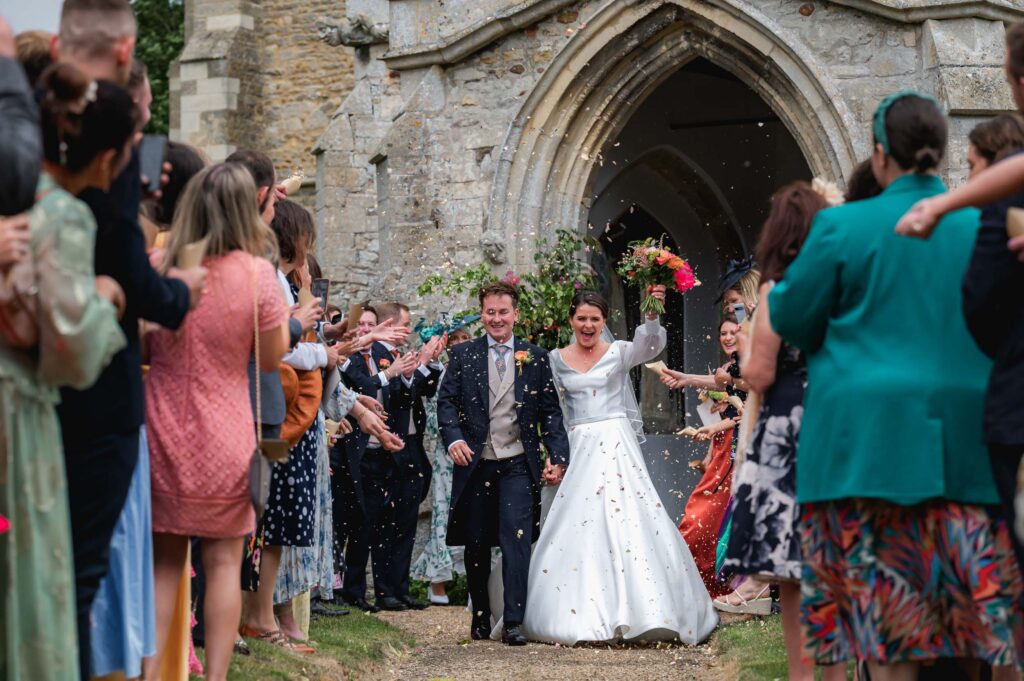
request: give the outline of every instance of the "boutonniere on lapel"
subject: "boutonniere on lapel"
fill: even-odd
[[[514,359],[518,372],[519,376],[522,376],[524,366],[531,364],[534,360],[534,356],[530,350],[522,350],[514,352]]]
[[[384,371],[390,366],[391,362],[388,358],[381,358],[378,363],[378,367],[380,371]]]

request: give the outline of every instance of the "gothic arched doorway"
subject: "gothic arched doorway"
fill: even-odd
[[[665,360],[669,366],[697,374],[719,365],[717,330],[721,310],[714,303],[716,286],[727,260],[744,256],[752,252],[773,191],[783,184],[810,176],[810,170],[797,144],[768,105],[736,76],[699,57],[671,75],[647,96],[606,149],[591,196],[587,230],[601,242],[605,256],[594,262],[613,300],[624,305],[622,321],[614,330],[623,338],[640,322],[637,291],[621,289],[613,267],[630,241],[666,235],[666,244],[689,259],[704,285],[683,297],[671,296],[669,312],[664,321],[671,339]],[[679,428],[686,412],[695,413],[693,391],[685,397],[668,391],[650,375],[637,380],[647,428],[652,432],[670,433]]]
[[[688,294],[683,308],[684,366],[691,371],[704,371],[718,361],[711,344],[714,291],[722,263],[753,248],[768,195],[783,181],[816,174],[840,180],[853,165],[853,145],[844,122],[853,118],[825,70],[781,27],[746,0],[651,0],[640,3],[609,0],[568,43],[553,61],[513,121],[500,155],[483,240],[502,243],[516,269],[529,268],[536,235],[553,235],[555,229],[574,226],[583,233],[591,223],[598,232],[622,228],[621,242],[604,244],[606,276],[615,251],[639,234],[624,216],[648,214],[695,263],[706,285]],[[644,451],[668,511],[678,518],[688,491],[686,460],[702,452],[652,436]],[[657,396],[657,386],[647,377],[640,388],[651,430],[669,432],[685,414],[685,406]],[[748,140],[764,148],[749,156],[749,179],[739,182],[742,173],[724,177],[714,161],[715,146],[704,143],[717,138],[732,145],[727,155],[733,159],[748,147],[737,143],[737,127],[749,129]],[[671,119],[656,105],[663,97],[676,100]],[[701,85],[721,94],[718,100],[686,90]],[[625,156],[623,147],[639,136],[649,138]],[[650,117],[660,114],[662,140],[655,137]],[[773,158],[784,159],[778,166],[765,163]],[[705,333],[700,344],[692,335]],[[688,315],[690,308],[707,311]]]

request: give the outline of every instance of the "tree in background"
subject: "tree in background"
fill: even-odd
[[[152,133],[167,134],[169,127],[169,91],[168,72],[171,62],[178,57],[184,47],[184,0],[132,0],[138,24],[138,37],[134,56],[146,64],[153,95],[151,110],[152,116],[146,131]]]

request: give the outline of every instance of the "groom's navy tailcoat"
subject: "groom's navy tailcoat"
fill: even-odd
[[[490,396],[488,382],[490,355],[486,336],[450,348],[450,361],[438,392],[437,412],[440,433],[446,449],[459,440],[464,440],[474,453],[469,466],[455,465],[447,537],[447,545],[458,546],[468,543],[463,529],[466,504],[461,504],[464,492],[474,484],[473,475],[479,464],[490,429]],[[569,461],[569,445],[546,351],[516,337],[512,357],[508,357],[508,371],[515,371],[514,384],[517,419],[527,464],[534,486],[538,491],[542,467],[541,441],[546,448],[553,464],[567,465]],[[539,492],[535,497],[535,517],[533,537],[536,541],[539,528],[540,503]],[[533,361],[517,366],[514,353],[529,351]]]

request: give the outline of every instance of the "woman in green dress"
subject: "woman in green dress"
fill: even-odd
[[[855,660],[867,661],[873,681],[916,679],[920,664],[945,657],[983,661],[994,667],[994,678],[1012,678],[1024,629],[1018,604],[1022,589],[1006,523],[989,515],[998,500],[982,436],[983,398],[992,364],[972,340],[960,311],[961,286],[979,224],[977,211],[953,212],[929,242],[904,239],[893,232],[898,219],[917,202],[946,190],[936,173],[946,147],[946,121],[933,99],[902,91],[884,99],[874,117],[873,173],[884,190],[879,196],[820,211],[800,253],[768,297],[773,327],[784,340],[806,353],[809,379],[796,468],[802,551],[801,619],[807,655],[819,665]]]
[[[93,275],[93,257],[96,226],[90,210],[73,195],[87,187],[107,188],[129,153],[135,126],[134,105],[128,93],[109,83],[92,81],[69,65],[53,66],[41,79],[46,95],[41,105],[44,157],[36,204],[29,214],[31,245],[27,258],[1,274],[14,282],[25,300],[35,301],[36,343],[25,350],[14,346],[6,334],[0,338],[0,513],[10,519],[10,532],[0,538],[0,680],[79,681],[72,554],[61,432],[55,410],[59,386],[88,387],[125,342],[116,318],[125,297],[114,280]]]

